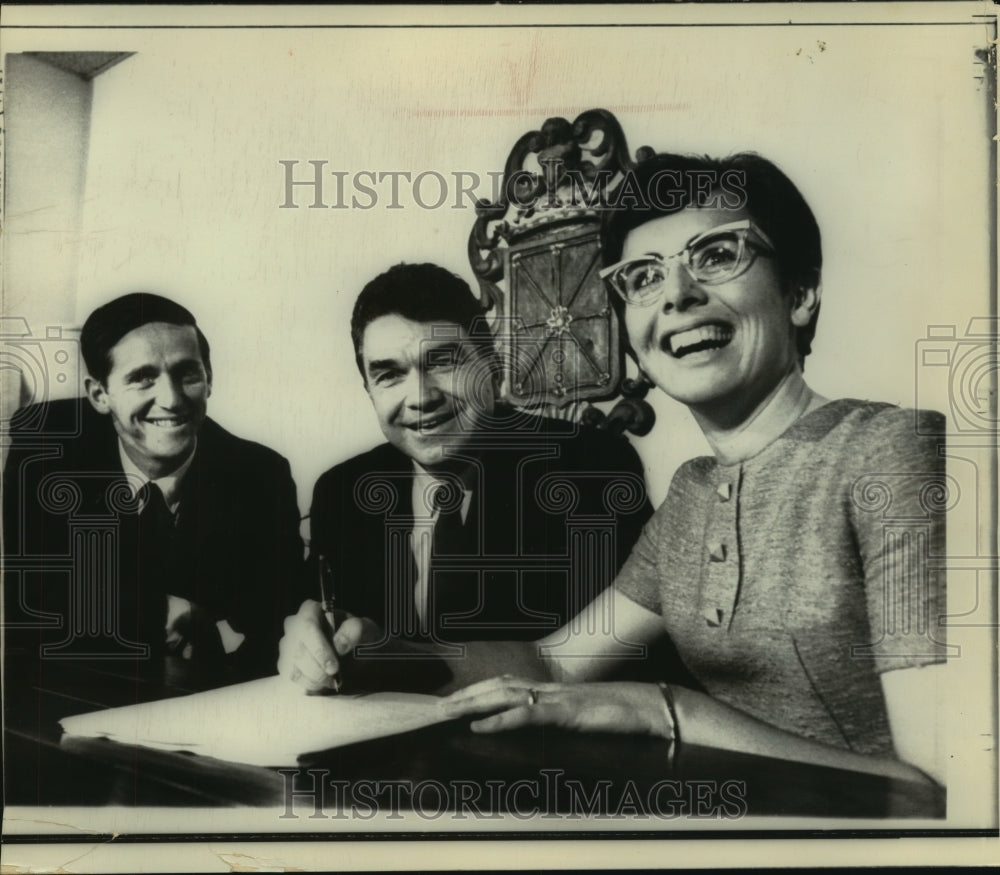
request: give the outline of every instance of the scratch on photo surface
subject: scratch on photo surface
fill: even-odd
[[[67,828],[93,835],[101,832],[100,830],[90,829],[67,823],[36,819],[14,818],[6,818],[6,823],[26,823]],[[118,837],[119,833],[113,833],[107,841],[112,841]]]
[[[302,872],[306,870],[297,867],[287,866],[270,859],[258,858],[240,853],[223,853],[212,851],[220,860],[229,867],[229,872],[240,873],[286,872]]]
[[[75,875],[74,871],[68,868],[107,842],[102,842],[95,845],[85,852],[54,868],[47,866],[31,866],[14,863],[6,863],[0,864],[0,875],[32,875],[44,873],[48,875]],[[33,821],[40,823],[45,821]]]
[[[76,873],[66,869],[61,866],[57,868],[23,866],[15,863],[13,864],[4,863],[0,865],[0,875],[41,875],[42,872],[46,875],[76,875]]]

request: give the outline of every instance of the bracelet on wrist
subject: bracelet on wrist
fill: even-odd
[[[675,747],[680,744],[680,733],[678,724],[677,715],[672,688],[665,682],[661,681],[657,683],[666,705],[666,710],[669,718],[670,724],[671,739]]]

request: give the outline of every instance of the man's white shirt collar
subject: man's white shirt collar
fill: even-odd
[[[166,476],[152,480],[143,473],[129,457],[120,438],[119,441],[119,453],[122,467],[133,495],[136,495],[147,482],[154,482],[162,492],[166,504],[171,513],[175,513],[180,502],[180,487],[184,476],[193,461],[197,446],[181,466],[170,474]]]
[[[431,520],[436,521],[440,511],[433,504],[434,485],[445,481],[441,478],[436,476],[414,461],[414,476],[412,496],[413,515],[417,519],[425,522]],[[461,508],[461,516],[463,524],[467,518],[472,498],[472,491],[463,485],[463,500]]]

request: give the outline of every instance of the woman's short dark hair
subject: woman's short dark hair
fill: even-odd
[[[743,152],[720,160],[704,156],[663,153],[641,162],[630,172],[629,191],[637,196],[623,195],[621,207],[605,210],[602,231],[602,256],[605,266],[620,261],[626,235],[631,231],[651,220],[678,212],[688,206],[715,206],[734,209],[744,208],[775,245],[784,290],[790,294],[802,287],[818,287],[821,275],[822,259],[820,232],[813,213],[794,183],[773,163],[755,153]],[[804,358],[810,352],[819,312],[818,307],[809,324],[799,329],[797,339],[799,356]],[[616,294],[610,296],[620,315],[623,304]]]
[[[83,325],[80,338],[81,352],[90,376],[105,386],[113,364],[111,354],[113,349],[126,334],[146,324],[158,322],[182,326],[190,326],[195,329],[203,365],[210,379],[212,374],[209,344],[190,311],[170,299],[148,292],[136,292],[121,296],[103,305],[92,312]]]
[[[419,323],[447,322],[457,323],[483,352],[491,356],[496,355],[493,339],[482,305],[466,282],[446,269],[432,263],[412,264],[402,263],[393,266],[366,284],[355,303],[351,320],[351,333],[358,370],[365,376],[362,351],[363,336],[367,326],[379,317],[394,314]]]

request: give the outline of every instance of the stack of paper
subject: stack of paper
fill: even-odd
[[[448,719],[439,710],[437,697],[403,693],[378,693],[358,695],[307,695],[285,679],[276,676],[182,697],[111,709],[64,718],[60,723],[66,734],[89,737],[104,737],[117,742],[167,750],[186,751],[230,761],[263,766],[294,766],[303,754],[419,729]]]

